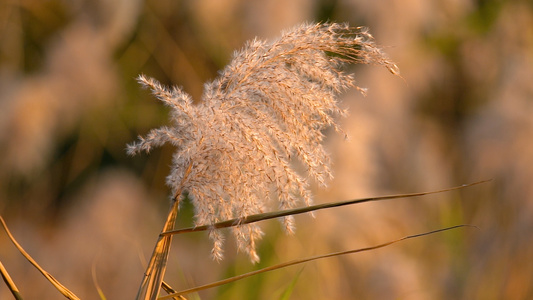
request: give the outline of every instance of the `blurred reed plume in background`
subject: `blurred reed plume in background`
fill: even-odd
[[[336,95],[353,84],[353,77],[338,70],[343,63],[383,64],[392,72],[397,74],[397,67],[377,48],[368,32],[339,24],[303,24],[286,32],[274,42],[255,40],[247,43],[244,49],[235,53],[231,62],[215,81],[206,84],[200,105],[193,105],[191,97],[179,88],[166,89],[153,79],[140,76],[139,81],[172,109],[171,119],[175,125],[153,130],[138,142],[128,146],[128,152],[132,154],[168,143],[178,148],[173,155],[173,165],[167,182],[176,197],[186,191],[195,205],[196,225],[205,225],[264,212],[270,200],[279,201],[279,210],[294,208],[301,198],[307,206],[312,202],[307,176],[300,175],[291,164],[291,158],[297,158],[303,164],[307,175],[324,186],[331,177],[329,158],[321,143],[324,138],[322,131],[331,125],[339,130],[333,116],[345,114],[337,105]],[[231,228],[241,251],[247,252],[253,262],[260,261],[256,251],[256,241],[264,234],[256,223]],[[209,233],[214,242],[212,254],[216,260],[222,259],[223,235],[214,229]],[[293,216],[284,217],[285,231],[293,233]]]
[[[375,244],[415,232],[460,223],[476,224],[480,231],[455,232],[429,237],[370,253],[308,264],[298,277],[298,267],[250,278],[245,282],[199,293],[201,298],[270,299],[280,294],[278,288],[296,280],[292,299],[330,298],[397,299],[533,299],[533,239],[527,238],[533,230],[533,104],[533,9],[529,0],[439,1],[283,0],[250,1],[240,0],[74,1],[0,0],[0,212],[21,244],[46,269],[83,299],[98,298],[90,271],[93,266],[98,280],[108,299],[133,299],[144,267],[138,259],[151,252],[155,235],[168,208],[166,179],[174,150],[172,145],[154,149],[149,156],[127,157],[123,145],[167,121],[168,109],[157,103],[134,82],[138,74],[147,74],[167,86],[177,83],[195,99],[201,99],[204,82],[212,81],[231,58],[232,51],[256,36],[271,38],[296,24],[329,20],[366,26],[402,70],[403,82],[380,68],[354,67],[348,71],[356,76],[358,85],[369,89],[365,99],[355,92],[343,93],[339,100],[351,114],[339,124],[351,139],[325,131],[324,149],[331,154],[331,170],[335,177],[324,190],[309,182],[317,203],[386,194],[432,190],[493,177],[491,185],[413,201],[401,200],[317,213],[317,222],[309,222],[309,216],[295,216],[299,228],[293,237],[286,237],[274,221],[261,224],[266,234],[256,249],[261,258],[260,266],[311,255]],[[236,254],[234,242],[227,242],[224,261],[217,263],[208,259],[213,244],[200,232],[177,237],[171,258],[166,277],[185,288],[250,270],[249,257]],[[57,293],[9,245],[4,235],[0,235],[0,257],[27,299],[55,298]],[[188,226],[193,220],[193,207],[184,201],[179,226]],[[10,293],[0,284],[0,299],[9,299]]]

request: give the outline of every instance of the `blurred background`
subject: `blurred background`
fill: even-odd
[[[445,194],[344,207],[316,213],[316,218],[297,216],[297,234],[286,237],[277,221],[262,222],[266,235],[260,244],[261,264],[252,266],[245,254],[237,254],[232,237],[226,242],[226,259],[218,264],[209,258],[211,244],[204,232],[176,237],[165,280],[176,289],[184,289],[281,262],[323,253],[371,246],[408,235],[464,223],[476,225],[480,229],[462,229],[407,241],[379,250],[319,261],[268,273],[194,295],[190,299],[277,299],[290,290],[292,299],[533,299],[533,83],[533,3],[528,0],[400,0],[297,0],[293,1],[197,0],[92,0],[0,0],[0,212],[18,241],[46,270],[83,299],[98,299],[96,282],[109,299],[133,299],[168,209],[168,191],[164,183],[171,161],[172,147],[164,147],[134,158],[125,155],[125,146],[150,129],[168,123],[167,110],[136,83],[135,77],[142,72],[168,85],[180,85],[198,101],[205,81],[214,79],[236,50],[252,37],[273,38],[282,30],[306,21],[334,21],[369,27],[375,38],[401,69],[402,80],[381,67],[353,66],[358,85],[370,89],[366,98],[353,89],[342,95],[343,105],[350,108],[350,116],[342,121],[349,138],[328,133],[327,146],[333,157],[335,176],[328,189],[315,190],[315,202],[320,203],[387,194],[434,190],[491,178],[491,183]],[[62,296],[17,252],[4,233],[0,233],[0,258],[26,299],[57,299]],[[191,206],[185,202],[179,220],[182,227],[192,225]],[[12,298],[3,281],[0,285],[0,299]]]

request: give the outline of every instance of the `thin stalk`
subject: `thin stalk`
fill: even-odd
[[[146,270],[136,298],[138,300],[155,300],[158,296],[162,285],[172,241],[172,236],[169,235],[165,236],[160,234],[149,263]],[[171,207],[162,231],[165,232],[174,228],[176,221],[179,208],[179,199],[183,189],[179,188],[176,192],[173,198],[173,203]],[[187,169],[180,185],[182,187],[183,183],[190,172],[192,167],[192,162]]]
[[[23,299],[18,289],[8,273],[4,266],[0,260],[0,272],[4,281],[13,295],[16,300],[21,300]]]
[[[399,194],[365,198],[344,201],[314,205],[306,207],[264,213],[252,215],[242,218],[237,218],[224,221],[209,225],[205,225],[173,230],[165,231],[160,235],[166,236],[185,233],[203,231],[214,229],[224,228],[247,224],[270,219],[292,215],[300,214],[314,211],[324,209],[362,203],[395,199],[402,198],[417,197],[426,195],[446,192],[460,189],[488,182],[490,179],[477,182],[435,191],[424,192],[403,194]]]
[[[406,240],[437,233],[463,227],[471,227],[478,228],[475,226],[463,224],[462,225],[458,225],[431,231],[412,235],[374,246],[337,252],[314,256],[302,259],[299,259],[271,266],[247,273],[232,277],[208,284],[185,290],[158,298],[158,300],[169,299],[174,297],[191,293],[215,287],[233,282],[259,274],[287,267],[312,261],[331,257],[362,252],[378,249]]]

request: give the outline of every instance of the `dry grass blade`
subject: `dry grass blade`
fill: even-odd
[[[69,299],[79,299],[77,296],[60,283],[50,274],[40,267],[37,263],[21,246],[15,239],[9,230],[3,218],[0,215],[0,220],[2,225],[8,236],[12,242],[22,255],[37,269],[38,269],[45,278],[64,296]]]
[[[21,300],[23,299],[18,289],[13,281],[9,275],[7,271],[1,262],[0,260],[0,272],[4,281],[15,298],[17,300]]]
[[[375,197],[357,199],[316,205],[305,207],[265,213],[252,215],[242,218],[238,218],[216,223],[212,225],[199,226],[167,231],[162,233],[163,236],[208,230],[215,228],[217,229],[236,226],[281,217],[305,213],[323,209],[368,202],[388,200],[402,198],[417,197],[426,195],[446,192],[460,189],[488,182],[491,180],[485,180],[477,182],[435,191],[404,194],[399,194]]]
[[[157,242],[140,287],[136,299],[140,300],[141,299],[156,299],[159,294],[165,271],[171,244],[172,236],[160,236]],[[179,202],[177,198],[170,211],[163,231],[173,228],[177,217]]]
[[[294,260],[247,273],[208,284],[185,290],[172,294],[158,298],[159,299],[169,299],[176,296],[187,294],[215,287],[236,281],[262,273],[279,269],[316,260],[337,256],[362,252],[373,250],[381,248],[406,240],[428,235],[463,227],[471,227],[478,228],[475,226],[463,224],[413,235],[406,236],[402,238],[381,244],[374,246],[332,253]]]
[[[142,299],[145,300],[152,299],[150,300],[157,299],[162,285],[171,245],[172,240],[172,236],[166,236],[161,235],[160,234],[144,276],[136,298],[138,300]],[[178,189],[175,193],[173,199],[173,203],[162,231],[165,232],[174,228],[179,208],[180,197],[183,189]],[[185,173],[182,180],[185,180],[191,171],[192,164],[190,164]]]
[[[170,285],[163,281],[161,287],[169,294],[173,294],[177,293]],[[173,299],[185,300],[186,298],[180,295],[179,295],[172,298]]]

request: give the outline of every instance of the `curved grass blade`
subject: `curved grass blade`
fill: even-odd
[[[192,232],[203,231],[215,228],[215,229],[224,228],[247,224],[270,219],[292,215],[300,214],[314,211],[324,209],[362,203],[389,200],[401,198],[417,197],[426,195],[446,192],[465,188],[491,181],[489,180],[484,180],[476,182],[440,190],[434,191],[414,193],[389,195],[384,196],[364,198],[337,202],[321,204],[298,208],[252,215],[242,218],[238,218],[220,222],[210,225],[205,225],[180,229],[167,231],[163,232],[161,235],[165,236]]]
[[[19,251],[36,269],[40,271],[43,276],[64,296],[69,299],[74,300],[79,300],[79,298],[73,293],[64,286],[51,275],[38,265],[38,264],[22,247],[15,239],[9,230],[3,218],[0,215],[0,222],[11,241]]]
[[[100,300],[107,300],[104,293],[99,284],[97,279],[96,270],[96,263],[93,263],[91,270],[92,279],[99,296]]]
[[[13,281],[9,275],[3,264],[2,264],[0,260],[0,272],[4,281],[16,300],[21,300],[23,299],[18,289]]]
[[[291,261],[279,264],[254,271],[229,278],[208,284],[185,290],[172,294],[158,298],[159,300],[168,299],[176,296],[183,295],[215,287],[226,284],[259,274],[287,267],[312,261],[331,257],[362,252],[378,249],[406,240],[428,235],[463,227],[469,227],[478,228],[475,226],[466,224],[462,224],[413,235],[412,235],[374,246],[331,253]]]

